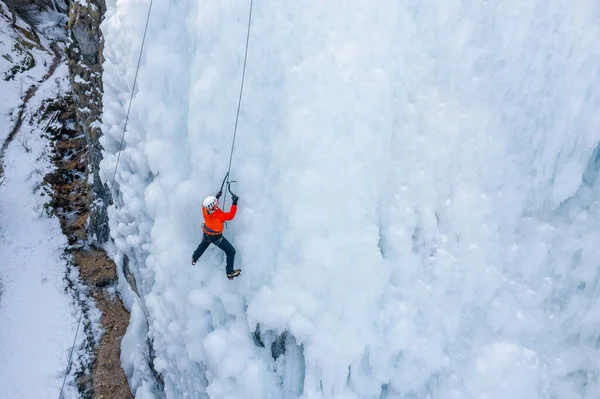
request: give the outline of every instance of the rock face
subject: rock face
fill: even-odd
[[[78,117],[81,124],[81,128],[87,139],[89,152],[88,183],[88,189],[90,201],[90,215],[88,227],[88,241],[101,243],[106,242],[109,238],[107,207],[111,201],[109,188],[99,179],[99,165],[102,158],[99,140],[101,134],[102,93],[103,89],[102,78],[102,61],[103,39],[99,26],[106,9],[105,0],[77,0],[71,3],[68,26],[70,30],[72,42],[68,51],[69,61],[69,68],[75,99]]]

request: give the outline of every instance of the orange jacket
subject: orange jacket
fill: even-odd
[[[236,213],[237,209],[237,205],[232,205],[229,212],[223,212],[221,209],[217,208],[210,214],[203,206],[202,208],[204,219],[204,223],[202,228],[205,233],[209,235],[215,235],[222,234],[224,227],[224,222],[228,221],[233,219]]]

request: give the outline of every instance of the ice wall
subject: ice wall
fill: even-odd
[[[596,182],[600,91],[595,83],[600,64],[599,7],[594,1],[527,0],[487,2],[352,1],[254,2],[246,80],[232,170],[240,200],[238,215],[224,233],[238,250],[236,265],[244,270],[241,279],[226,280],[223,255],[210,249],[193,268],[190,257],[201,238],[201,199],[217,190],[227,168],[240,83],[249,5],[247,1],[154,1],[132,110],[113,188],[116,206],[109,210],[117,260],[126,255],[141,297],[136,297],[123,285],[123,295],[136,312],[123,349],[124,366],[139,397],[148,397],[153,388],[142,343],[147,331],[156,349],[155,369],[163,375],[167,398],[597,398],[599,319],[594,310],[598,298],[598,188]],[[111,184],[144,26],[148,1],[110,1],[102,29],[105,37],[104,178]]]

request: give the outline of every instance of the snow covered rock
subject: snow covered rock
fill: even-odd
[[[68,25],[71,33],[72,43],[68,51],[69,57],[69,69],[76,101],[78,117],[81,122],[81,128],[87,137],[89,154],[88,187],[90,202],[90,217],[88,231],[91,240],[102,244],[108,240],[108,219],[106,209],[110,201],[110,193],[99,177],[99,165],[102,158],[101,146],[98,140],[101,136],[102,93],[103,89],[102,78],[102,60],[103,40],[99,26],[105,11],[105,4],[103,0],[75,1],[71,3]]]

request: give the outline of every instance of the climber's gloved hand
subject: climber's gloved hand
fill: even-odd
[[[218,200],[220,198],[222,194],[222,190],[219,190],[215,196]]]
[[[237,205],[239,198],[237,195],[233,194],[232,197],[233,205]]]

